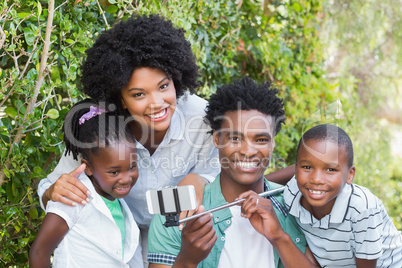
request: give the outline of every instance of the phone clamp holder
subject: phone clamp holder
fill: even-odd
[[[166,222],[163,224],[165,227],[180,226],[179,219],[181,211],[180,207],[178,191],[177,188],[173,188],[173,194],[175,206],[175,211],[167,213],[165,210],[165,208],[163,200],[162,191],[160,190],[157,191],[158,198],[159,202],[160,214],[166,217]]]

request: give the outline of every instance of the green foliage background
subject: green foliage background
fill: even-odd
[[[290,1],[268,0],[253,1],[213,0],[209,1],[167,0],[132,1],[126,0],[56,0],[49,54],[39,91],[35,92],[35,85],[40,75],[40,58],[45,42],[45,36],[49,7],[48,0],[4,0],[0,5],[0,154],[1,165],[0,194],[0,267],[27,267],[28,252],[44,214],[39,205],[36,189],[38,181],[53,169],[63,149],[61,130],[64,115],[74,103],[84,97],[79,90],[80,66],[86,49],[90,47],[99,33],[134,13],[148,14],[158,13],[172,20],[174,24],[185,29],[202,72],[202,86],[197,93],[207,99],[219,86],[246,74],[258,81],[271,80],[280,90],[280,95],[285,101],[288,123],[276,139],[277,146],[271,170],[294,163],[295,157],[295,147],[304,130],[313,125],[324,122],[335,123],[349,131],[355,143],[357,172],[357,182],[369,188],[383,200],[397,227],[401,229],[402,172],[390,151],[390,145],[384,137],[390,136],[388,131],[379,127],[373,128],[377,123],[367,106],[360,108],[361,98],[356,89],[358,78],[344,75],[341,79],[330,79],[326,76],[325,63],[325,41],[321,38],[325,23],[326,8],[321,1],[311,0]]]

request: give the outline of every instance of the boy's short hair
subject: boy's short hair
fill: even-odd
[[[174,27],[171,22],[158,15],[133,15],[132,17],[115,25],[110,29],[100,34],[93,46],[86,51],[87,57],[81,68],[82,72],[81,82],[83,86],[82,91],[96,101],[104,101],[117,104],[121,109],[121,91],[128,83],[134,71],[139,68],[146,67],[161,69],[173,80],[177,98],[183,95],[186,89],[192,92],[200,85],[197,80],[199,76],[198,67],[191,49],[191,45],[185,38],[183,29]]]
[[[353,165],[353,160],[354,156],[353,149],[353,145],[351,140],[347,133],[342,129],[336,126],[329,124],[324,124],[315,126],[304,133],[300,141],[297,150],[297,154],[302,143],[310,140],[329,141],[335,143],[340,147],[343,146],[347,155],[349,168]]]
[[[240,80],[230,84],[224,85],[218,88],[215,94],[211,95],[206,111],[205,121],[210,125],[213,131],[218,131],[221,127],[224,114],[229,111],[246,110],[256,110],[266,115],[272,116],[274,121],[274,135],[276,135],[280,130],[286,118],[282,100],[277,96],[278,90],[272,87],[270,82],[266,82],[259,85],[252,79],[246,76],[245,76]]]

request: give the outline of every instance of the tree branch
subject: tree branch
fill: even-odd
[[[0,37],[1,35],[0,42],[0,49],[2,48],[4,43],[6,39],[6,36],[4,32],[2,26],[0,29]]]
[[[28,121],[28,115],[32,113],[42,84],[49,54],[49,48],[51,43],[50,38],[53,27],[52,25],[53,21],[54,11],[54,0],[49,0],[47,25],[43,50],[41,57],[40,67],[38,77],[35,86],[33,95],[28,104],[28,106],[24,115],[22,122],[25,123]],[[0,185],[2,185],[4,181],[5,176],[4,169],[9,169],[11,162],[9,158],[10,154],[12,153],[13,145],[20,142],[24,135],[21,128],[20,128],[17,133],[12,143],[10,143],[10,147],[6,163],[5,163],[0,172]]]
[[[0,20],[3,20],[3,24],[0,29],[0,33],[1,37],[0,42],[0,49],[2,48],[4,43],[6,39],[6,36],[3,30],[4,27],[6,22],[7,22],[7,15],[12,8],[15,4],[14,2],[8,9],[2,11],[3,14],[2,15],[0,18]],[[4,13],[4,18],[3,16]]]
[[[109,29],[110,27],[104,14],[105,12],[102,8],[98,0],[96,0],[98,6],[101,14],[102,14],[104,20],[106,25],[106,29]]]

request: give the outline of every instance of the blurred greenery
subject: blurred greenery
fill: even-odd
[[[357,170],[355,183],[365,186],[382,200],[398,229],[402,230],[402,178],[401,174],[402,146],[401,140],[402,134],[402,71],[401,67],[402,57],[402,50],[400,45],[402,41],[402,0],[389,0],[379,1],[372,0],[364,1],[341,1],[324,1],[323,29],[321,33],[325,48],[324,53],[326,60],[325,64],[326,78],[340,94],[340,99],[342,103],[342,116],[350,121],[350,125],[347,129],[354,143],[355,155],[355,162]]]
[[[401,110],[400,103],[401,68],[397,64],[402,57],[400,47],[402,35],[400,1],[386,0],[382,1],[254,0],[201,0],[197,1],[181,0],[80,0],[54,1],[54,14],[50,48],[45,70],[41,74],[40,59],[45,43],[45,36],[50,0],[5,0],[0,3],[0,157],[1,161],[0,190],[0,267],[27,267],[28,252],[44,214],[39,205],[36,189],[38,181],[53,169],[63,149],[61,130],[64,115],[73,104],[84,97],[79,90],[80,65],[87,50],[101,32],[134,13],[148,14],[158,13],[172,20],[174,24],[185,29],[202,73],[202,85],[197,93],[206,99],[221,85],[246,74],[258,81],[270,80],[279,88],[281,97],[285,100],[287,124],[275,140],[277,144],[271,170],[292,164],[295,159],[295,147],[303,132],[309,127],[318,123],[333,123],[345,128],[351,136],[355,146],[357,171],[356,182],[367,187],[383,200],[398,229],[402,229],[401,220],[402,171],[400,154],[393,152],[393,129],[400,133],[402,122],[391,116]],[[42,74],[44,79],[36,91],[34,87]]]

